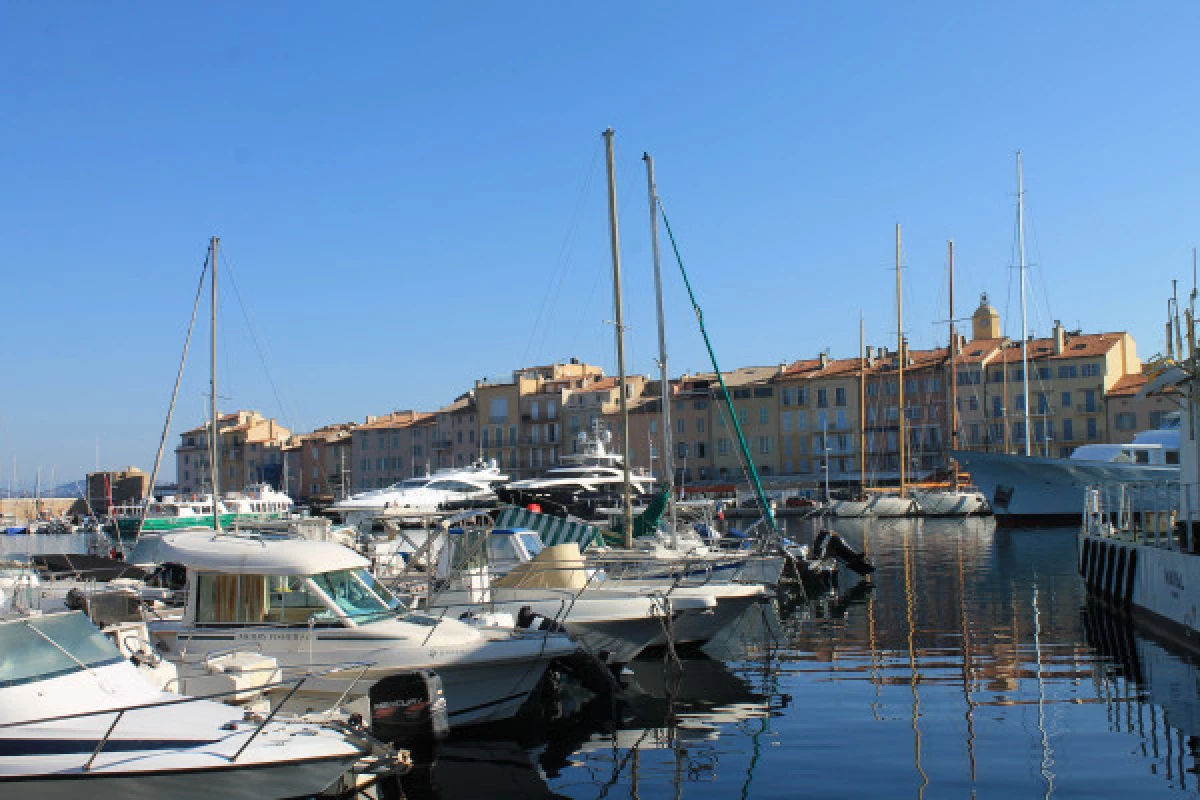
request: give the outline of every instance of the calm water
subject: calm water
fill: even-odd
[[[572,718],[530,733],[520,742],[450,742],[433,770],[405,781],[409,797],[729,798],[734,797],[1162,797],[1197,796],[1198,671],[1102,614],[1085,613],[1085,600],[1074,571],[1074,531],[996,531],[989,519],[968,522],[903,522],[837,526],[856,546],[865,542],[878,566],[873,589],[782,609],[781,631],[730,662],[687,660],[679,678],[659,659],[638,663],[631,689],[635,701],[614,719],[607,707],[586,707]],[[812,530],[792,531],[804,541]]]

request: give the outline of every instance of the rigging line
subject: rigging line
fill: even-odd
[[[181,358],[163,429],[149,482],[149,496],[142,505],[134,538],[135,545],[140,537],[153,493],[172,419],[177,399],[196,318],[210,262],[211,251],[207,250],[186,335]],[[119,545],[119,530],[116,534]]]
[[[594,147],[591,160],[580,191],[558,254],[551,280],[547,282],[546,291],[530,331],[530,335],[522,357],[522,363],[526,362],[530,355],[534,339],[545,314],[547,318],[546,323],[549,329],[549,309],[552,301],[559,293],[573,255],[583,209],[589,196],[596,171],[601,144],[598,140]]]
[[[227,250],[223,250],[226,273],[232,286],[250,336],[265,374],[271,387],[274,398],[288,428],[292,427],[292,416],[284,405],[279,393],[277,386],[269,368],[262,347],[251,323],[248,314],[235,278],[235,271]]]

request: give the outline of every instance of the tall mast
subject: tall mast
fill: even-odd
[[[1022,343],[1022,373],[1024,404],[1024,455],[1031,456],[1030,406],[1028,372],[1028,357],[1027,346],[1028,342],[1026,308],[1026,256],[1024,223],[1022,157],[1021,151],[1017,151],[1018,209],[1018,228],[1020,267],[1021,331]]]
[[[657,325],[659,351],[661,420],[663,431],[662,439],[664,452],[662,460],[668,496],[669,523],[673,545],[677,534],[677,513],[675,501],[674,470],[670,408],[670,389],[665,326],[659,242],[657,220],[658,202],[652,157],[647,152],[642,156],[646,165],[648,185],[651,241],[656,299]]]
[[[959,426],[958,421],[957,394],[957,371],[956,367],[957,341],[955,323],[954,294],[954,247],[953,240],[948,240],[949,273],[949,326],[950,388],[951,420],[950,443],[952,451],[958,449]],[[953,490],[958,490],[958,466],[957,461],[952,459],[953,467]]]
[[[897,313],[897,345],[899,370],[898,375],[898,400],[899,412],[898,435],[899,470],[899,490],[902,498],[905,489],[906,435],[905,405],[904,396],[904,371],[906,356],[902,328],[902,294],[901,271],[901,225],[896,223],[896,291]]]
[[[859,363],[859,413],[858,417],[860,465],[860,492],[865,494],[866,472],[865,461],[866,457],[865,438],[865,343],[864,318],[860,310]]]
[[[610,233],[610,245],[613,269],[613,288],[619,385],[619,404],[622,427],[623,479],[623,507],[625,526],[625,546],[633,547],[633,521],[631,491],[630,444],[624,348],[624,335],[617,209],[613,140],[614,132],[609,128],[602,132],[605,140],[608,184],[608,210]]]
[[[210,346],[210,402],[211,418],[209,436],[213,523],[214,530],[220,533],[219,489],[218,437],[219,433],[216,383],[217,371],[217,267],[218,237],[214,236],[210,239],[211,255],[211,305],[210,328],[211,337]]]

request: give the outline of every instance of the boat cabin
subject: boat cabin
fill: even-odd
[[[342,545],[261,534],[216,534],[196,532],[163,536],[161,551],[167,561],[184,565],[188,570],[187,603],[182,620],[184,627],[245,627],[249,626],[352,627],[391,617],[404,610],[399,600],[370,573],[368,560]]]

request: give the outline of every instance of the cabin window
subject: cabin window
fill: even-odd
[[[124,659],[111,642],[80,613],[71,613],[29,618],[0,625],[0,689],[80,671],[87,668],[119,663]]]
[[[357,573],[361,574],[374,585],[379,586],[365,570],[341,570],[312,576],[312,582],[326,594],[347,616],[360,621],[364,618],[385,614],[389,614],[391,610]]]
[[[1149,452],[1145,450],[1139,450],[1134,452],[1134,461],[1138,464],[1149,464]]]
[[[1179,452],[1178,450],[1165,450],[1164,455],[1165,463],[1169,465],[1177,465],[1180,463]]]

